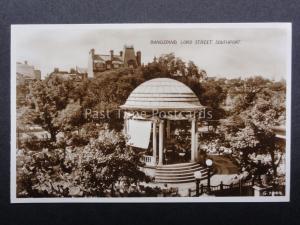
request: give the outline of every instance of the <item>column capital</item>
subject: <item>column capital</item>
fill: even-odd
[[[154,116],[151,120],[152,122],[157,124],[158,122],[159,124],[159,118],[155,117]]]
[[[127,120],[128,119],[130,119],[134,116],[132,114],[128,112],[124,112],[124,114],[123,118]]]
[[[191,122],[196,122],[197,120],[197,118],[195,117],[191,117],[193,118],[189,118],[188,121]]]
[[[160,119],[159,118],[158,123],[159,123],[163,124],[164,122],[164,120]]]

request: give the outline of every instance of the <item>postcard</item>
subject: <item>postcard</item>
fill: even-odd
[[[288,202],[290,195],[290,162],[291,84],[291,23],[267,23],[167,24],[111,24],[11,25],[11,203],[25,203],[152,202]]]

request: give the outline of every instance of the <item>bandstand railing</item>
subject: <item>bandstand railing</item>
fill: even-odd
[[[143,155],[142,158],[142,162],[144,162],[146,166],[155,166],[156,162],[155,164],[155,160],[153,156],[145,155]]]

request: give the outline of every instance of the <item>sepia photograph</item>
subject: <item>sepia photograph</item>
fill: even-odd
[[[119,24],[11,25],[11,203],[118,202],[289,202],[290,187],[291,33],[291,23],[265,23],[167,24]]]

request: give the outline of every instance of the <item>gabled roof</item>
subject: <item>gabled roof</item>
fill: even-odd
[[[114,57],[113,55],[114,61],[119,61],[123,62],[123,60],[122,56],[118,55],[114,55]]]
[[[105,62],[107,60],[103,59],[100,55],[94,55],[93,58],[93,60],[101,61]]]
[[[93,60],[102,61],[104,62],[112,60],[111,59],[111,55],[104,55],[100,54],[96,54],[93,56]],[[114,55],[113,57],[113,61],[122,62],[123,62],[123,58],[119,55]]]

